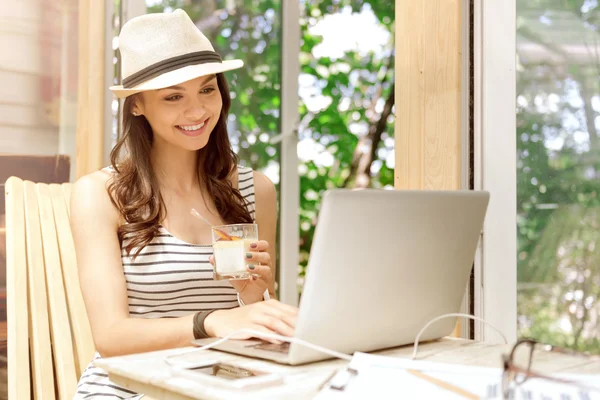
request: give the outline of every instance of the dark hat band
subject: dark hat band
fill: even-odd
[[[156,63],[145,68],[123,79],[123,86],[125,89],[129,89],[160,75],[187,66],[214,62],[219,63],[223,63],[221,58],[215,51],[200,51],[170,58]]]

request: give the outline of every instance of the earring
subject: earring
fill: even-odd
[[[138,116],[140,115],[136,112],[132,112],[133,116],[137,117]]]

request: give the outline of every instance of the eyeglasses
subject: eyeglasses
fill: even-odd
[[[513,347],[509,355],[503,355],[503,375],[502,384],[504,399],[509,399],[514,398],[514,392],[511,388],[515,389],[523,384],[530,378],[542,379],[558,383],[572,385],[586,391],[600,391],[600,389],[583,385],[578,382],[571,381],[548,375],[537,373],[532,370],[534,352],[557,353],[586,358],[590,361],[600,361],[600,356],[587,353],[578,352],[546,344],[540,343],[532,339],[519,339]],[[526,353],[524,359],[516,360],[517,349],[523,349]]]

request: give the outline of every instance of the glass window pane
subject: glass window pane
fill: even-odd
[[[530,336],[546,342],[588,350],[597,349],[600,344],[600,302],[600,185],[600,89],[598,77],[600,70],[600,36],[598,30],[600,7],[596,1],[539,1],[517,0],[517,101],[518,291],[518,324],[520,336]]]

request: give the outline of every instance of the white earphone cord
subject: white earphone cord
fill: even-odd
[[[473,316],[468,314],[458,313],[448,313],[450,314],[445,314],[437,317],[429,321],[421,330],[417,335],[415,340],[413,353],[412,356],[412,360],[416,359],[418,348],[419,340],[424,331],[433,323],[441,319],[449,317],[462,317],[471,319],[476,320],[485,324],[486,324],[500,335],[504,341],[505,344],[507,344],[507,339],[503,333],[498,329],[484,320],[478,317]]]
[[[165,356],[165,362],[172,366],[182,366],[182,363],[173,363],[170,359],[190,353],[204,351],[232,339],[236,336],[242,334],[250,335],[257,338],[266,338],[273,339],[285,342],[295,343],[329,355],[333,357],[349,361],[352,359],[352,356],[342,353],[293,337],[288,337],[270,333],[257,331],[250,329],[242,329],[206,345],[170,356]],[[507,340],[500,330],[490,324],[482,319],[468,314],[458,313],[452,313],[439,316],[429,321],[421,330],[416,337],[414,345],[414,350],[412,355],[412,359],[416,359],[420,337],[429,326],[440,319],[451,317],[461,317],[476,320],[488,325],[500,335],[506,344]]]

